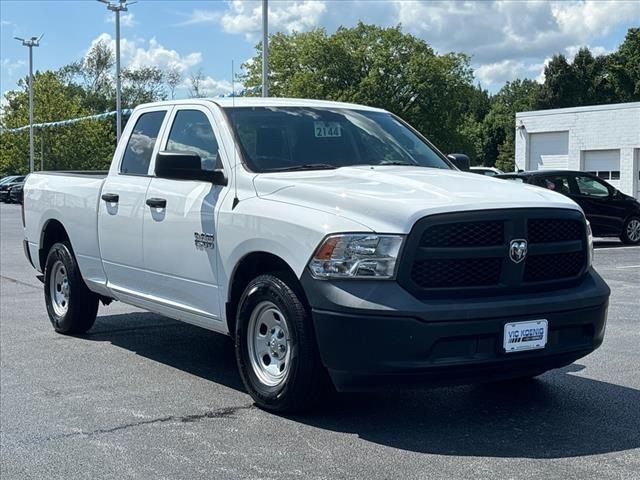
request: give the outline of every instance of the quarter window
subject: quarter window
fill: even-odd
[[[598,180],[592,177],[580,176],[576,176],[576,181],[578,189],[581,194],[586,196],[603,197],[609,197],[609,190],[605,184]]]
[[[121,165],[121,173],[128,174],[147,175],[152,155],[166,111],[156,111],[142,114],[138,119],[135,125],[128,142]]]
[[[219,147],[209,119],[203,112],[196,110],[179,110],[176,115],[169,136],[166,149],[170,151],[179,152],[191,152],[196,153],[201,157],[203,170],[208,170],[221,169],[222,165],[219,158]]]

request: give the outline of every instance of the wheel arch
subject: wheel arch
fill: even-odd
[[[273,273],[278,273],[288,281],[289,285],[299,296],[304,305],[308,305],[307,299],[299,279],[290,265],[278,255],[264,251],[254,251],[243,256],[236,264],[230,277],[228,298],[225,307],[226,318],[230,336],[234,336],[238,303],[243,292],[248,283],[253,279],[262,274]]]
[[[58,219],[51,218],[45,222],[41,230],[38,255],[41,269],[44,271],[47,256],[52,246],[56,243],[64,241],[70,242],[70,238],[63,224]]]

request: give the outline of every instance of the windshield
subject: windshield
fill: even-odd
[[[10,183],[11,182],[15,180],[13,179],[19,178],[16,176],[7,176],[9,177],[5,177],[0,180],[0,184]]]
[[[327,169],[358,165],[405,165],[447,169],[451,168],[434,149],[400,121],[389,113],[383,112],[330,108],[290,107],[236,107],[227,109],[232,126],[239,140],[246,160],[252,170],[260,172],[307,169]]]

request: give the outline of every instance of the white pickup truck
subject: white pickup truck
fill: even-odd
[[[25,253],[36,270],[43,273],[46,307],[55,331],[67,334],[85,333],[94,323],[100,301],[107,304],[114,299],[231,336],[235,342],[238,367],[246,388],[260,407],[281,411],[310,407],[327,388],[349,391],[412,385],[464,383],[533,376],[570,363],[596,349],[603,342],[610,289],[592,267],[591,231],[580,208],[565,196],[538,187],[512,183],[458,171],[453,162],[399,118],[383,110],[358,105],[310,100],[241,98],[161,102],[137,107],[127,124],[108,173],[44,172],[29,175],[24,190]]]

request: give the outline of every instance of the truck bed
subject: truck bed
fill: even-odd
[[[25,234],[30,254],[37,269],[41,271],[45,266],[40,264],[39,251],[42,240],[41,235],[48,223],[52,221],[58,221],[63,225],[72,240],[72,247],[83,272],[90,278],[96,275],[103,276],[100,260],[99,242],[97,230],[98,212],[101,191],[107,172],[101,171],[49,171],[47,172],[34,172],[27,177],[24,188],[24,210]]]

